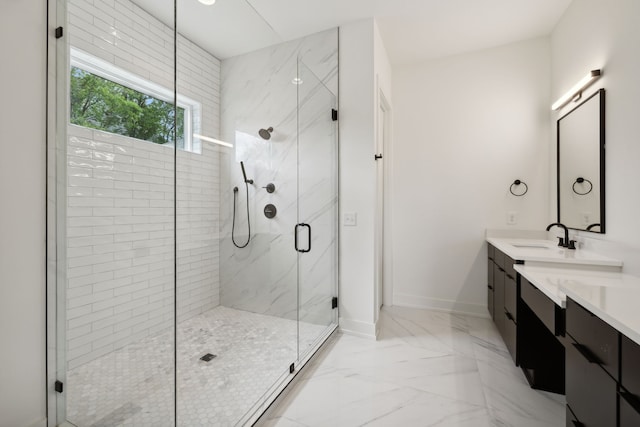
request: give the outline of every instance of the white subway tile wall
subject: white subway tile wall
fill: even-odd
[[[67,332],[67,368],[72,369],[123,346],[172,326],[174,297],[174,155],[173,148],[69,124],[67,152]],[[177,296],[178,320],[184,320],[219,305],[219,227],[220,149],[206,143],[201,147],[197,140],[195,147],[201,154],[181,151],[177,152]],[[173,89],[173,30],[127,0],[104,1],[72,0],[68,3],[71,45],[169,89]],[[219,93],[220,61],[183,37],[178,36],[177,92],[199,102],[202,116],[195,117],[195,128],[207,135],[219,137]]]

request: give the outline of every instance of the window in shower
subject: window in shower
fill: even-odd
[[[194,131],[193,121],[194,113],[199,113],[200,107],[198,103],[179,96],[177,109],[173,103],[174,93],[167,89],[83,52],[72,49],[69,87],[70,91],[70,123],[76,125],[95,129],[159,144],[174,146],[174,135],[179,150],[194,151],[192,138]]]

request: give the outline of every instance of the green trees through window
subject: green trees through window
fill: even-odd
[[[184,125],[185,109],[178,107],[176,120],[173,119],[176,114],[173,104],[161,100],[93,74],[76,67],[72,67],[70,85],[70,120],[72,124],[78,125],[161,144],[172,143],[174,136],[174,131],[177,131],[177,144],[178,148],[184,148]]]

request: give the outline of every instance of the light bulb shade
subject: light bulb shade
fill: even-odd
[[[199,2],[205,5],[212,5],[217,1],[215,0],[199,0]]]
[[[601,70],[597,69],[598,70],[593,70],[587,75],[583,78],[552,105],[552,110],[556,110],[560,108],[576,97],[581,91],[593,83],[597,79],[601,76]]]

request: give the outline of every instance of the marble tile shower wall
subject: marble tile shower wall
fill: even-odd
[[[337,29],[324,32],[222,61],[221,72],[221,126],[223,139],[234,143],[234,148],[222,162],[221,201],[221,249],[220,256],[221,304],[228,307],[292,319],[297,318],[297,254],[293,247],[293,231],[298,215],[297,85],[291,83],[297,72],[297,61],[300,57],[332,94],[337,95],[338,57]],[[246,242],[247,223],[246,218],[245,189],[240,168],[239,161],[244,161],[249,177],[256,182],[249,186],[252,241],[245,249],[236,249],[231,242],[233,199],[232,187],[238,186],[239,190],[236,208],[236,241]],[[306,277],[316,274],[316,278],[309,281],[318,284],[332,279],[318,277],[332,275],[328,268],[321,268],[315,263],[299,273]],[[335,248],[335,239],[314,240],[314,252],[330,254]],[[323,195],[317,190],[311,197],[317,201],[328,199],[322,206],[326,212],[337,206],[336,194]],[[274,219],[267,219],[262,212],[267,202],[276,205],[278,212]],[[274,127],[271,140],[265,141],[258,136],[258,129]],[[314,174],[314,158],[304,165],[309,176]],[[263,188],[269,183],[275,183],[276,191],[270,195]],[[300,292],[301,299],[308,295],[308,302],[315,300],[313,294]],[[322,178],[328,172],[319,169],[315,175]],[[314,126],[308,125],[307,134],[310,138]],[[307,103],[322,102],[321,97]],[[313,184],[305,187],[313,192]],[[325,234],[336,235],[326,229]],[[301,194],[301,199],[310,196]]]
[[[173,148],[76,126],[69,125],[67,151],[67,311],[67,360],[69,370],[127,344],[171,326],[173,321],[174,233],[173,229],[174,177]],[[215,146],[206,144],[194,148],[202,154],[178,151],[177,222],[178,320],[183,320],[219,305],[219,200],[221,151]],[[69,0],[70,45],[170,89],[173,85],[173,31],[128,0],[102,1]],[[202,118],[195,118],[194,128],[214,137],[219,135],[219,89],[220,61],[183,37],[178,36],[178,93],[201,103]]]

